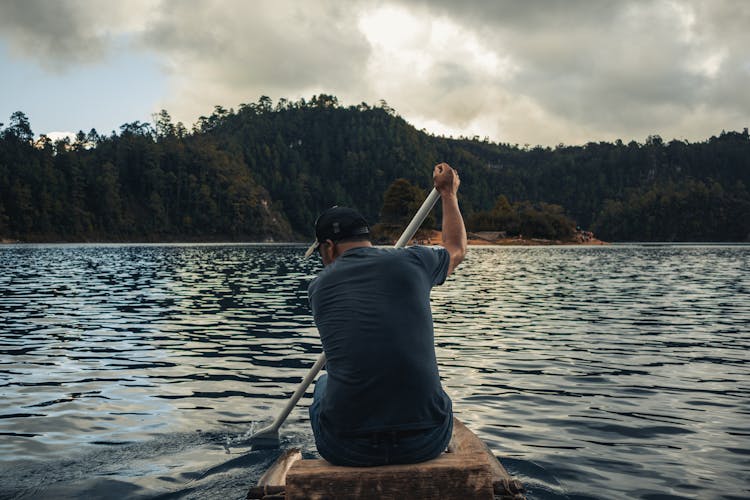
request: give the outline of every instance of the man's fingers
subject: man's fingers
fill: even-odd
[[[460,181],[458,176],[458,172],[445,162],[437,164],[434,168],[434,172],[433,176],[437,187],[438,185],[443,186],[447,184],[449,185],[454,184],[457,186]]]
[[[449,171],[453,169],[447,164],[443,162],[444,163],[440,163],[435,166],[435,171],[438,173],[442,174],[445,170]]]

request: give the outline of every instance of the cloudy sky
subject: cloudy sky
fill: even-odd
[[[344,105],[385,101],[410,123],[437,134],[489,137],[493,141],[536,145],[579,144],[594,140],[644,140],[649,134],[698,141],[724,130],[739,130],[750,125],[750,2],[745,0],[588,0],[504,1],[310,0],[306,1],[178,0],[3,0],[0,4],[0,123],[17,109],[26,112],[36,134],[94,129],[107,134],[127,121],[150,121],[153,113],[163,108],[190,127],[200,115],[209,115],[216,104],[229,108],[255,101],[262,95],[293,100],[322,92],[335,94]]]

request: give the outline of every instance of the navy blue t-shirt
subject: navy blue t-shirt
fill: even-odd
[[[400,249],[357,247],[347,251],[328,266],[310,283],[308,290],[310,303],[327,358],[328,385],[320,410],[321,425],[342,436],[384,431],[425,429],[447,424],[452,415],[450,399],[442,389],[435,355],[433,325],[430,304],[430,291],[433,286],[442,284],[446,278],[450,259],[449,253],[442,247],[414,246]]]

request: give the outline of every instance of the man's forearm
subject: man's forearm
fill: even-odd
[[[467,242],[467,238],[463,219],[459,207],[456,194],[441,194],[443,218],[442,229],[442,241],[444,246],[451,256],[451,264],[449,268],[449,273],[462,261],[466,252]]]

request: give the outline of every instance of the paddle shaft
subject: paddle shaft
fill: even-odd
[[[325,364],[326,360],[325,352],[319,355],[317,360],[311,368],[282,411],[270,426],[259,432],[272,431],[277,431],[286,419],[303,395],[316,376]],[[433,188],[395,245],[395,249],[403,247],[411,240],[430,212],[436,203],[440,196],[437,190]]]

